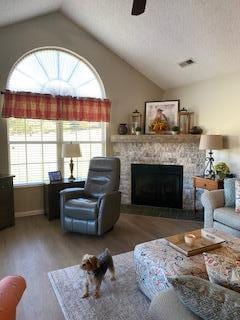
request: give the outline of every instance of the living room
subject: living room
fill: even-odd
[[[240,277],[238,251],[240,232],[239,174],[240,136],[238,120],[240,91],[239,0],[192,1],[188,0],[106,1],[47,0],[39,2],[10,0],[0,3],[0,91],[1,110],[0,125],[0,280],[0,319],[141,319],[238,319],[240,315],[238,293]],[[104,281],[94,292],[85,269],[84,254],[97,256],[103,252],[115,263],[116,281],[110,282],[111,262]],[[211,272],[211,259],[218,259],[218,264],[234,273],[234,285],[215,279]],[[205,247],[190,257],[192,250],[201,237],[214,237],[210,249]],[[229,304],[223,303],[208,311],[202,306],[220,294]],[[187,292],[184,280],[206,289],[204,296]],[[184,253],[175,247],[178,233],[184,243]]]

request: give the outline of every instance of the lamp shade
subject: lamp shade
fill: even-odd
[[[199,147],[200,150],[218,150],[223,149],[223,136],[221,135],[201,135]]]
[[[65,158],[81,157],[82,153],[81,155],[80,145],[78,144],[68,143],[70,144],[63,144],[62,149],[62,157]]]

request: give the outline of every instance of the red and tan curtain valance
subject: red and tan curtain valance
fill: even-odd
[[[78,98],[67,96],[54,96],[47,94],[43,94],[23,92],[16,92],[6,91],[4,94],[4,100],[2,112],[2,117],[9,118],[11,117],[18,118],[52,120],[87,121],[92,122],[110,122],[110,114],[111,102],[107,99],[85,98]]]

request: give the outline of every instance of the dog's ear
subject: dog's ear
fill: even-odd
[[[100,265],[97,257],[95,256],[93,256],[89,258],[89,262],[91,263],[93,269],[95,269],[99,268]]]

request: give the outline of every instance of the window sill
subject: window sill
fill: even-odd
[[[43,183],[41,182],[37,182],[35,183],[22,183],[14,184],[14,189],[29,188],[39,187],[43,186]]]

